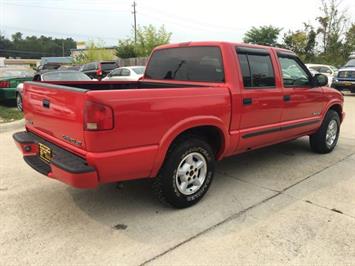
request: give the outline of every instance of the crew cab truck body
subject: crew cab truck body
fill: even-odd
[[[39,172],[78,188],[93,188],[100,184],[143,178],[154,178],[154,188],[160,199],[178,208],[191,206],[203,197],[212,181],[216,160],[243,152],[309,135],[312,149],[319,153],[326,153],[333,150],[338,140],[340,125],[344,117],[343,108],[343,96],[336,90],[325,87],[328,78],[320,74],[313,77],[303,63],[290,51],[281,49],[259,46],[220,42],[196,42],[162,46],[153,51],[142,80],[135,82],[82,82],[46,83],[26,82],[24,86],[24,105],[26,124],[26,131],[14,134],[14,139],[22,152],[27,163]]]

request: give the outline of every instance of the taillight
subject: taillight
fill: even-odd
[[[114,120],[113,111],[111,107],[101,104],[89,101],[88,100],[85,104],[84,115],[84,129],[90,131],[108,130],[113,129],[114,124]]]
[[[10,86],[10,82],[8,81],[0,81],[0,88],[9,88]]]
[[[98,69],[96,72],[97,77],[98,76],[102,76],[102,74],[103,74],[101,69]]]

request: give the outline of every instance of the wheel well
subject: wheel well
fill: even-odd
[[[342,114],[343,116],[342,110],[342,106],[338,104],[334,104],[336,105],[332,105],[329,109],[329,110],[333,110],[337,112],[339,116],[341,122],[342,120]]]
[[[197,136],[204,140],[210,145],[214,152],[217,158],[218,155],[224,147],[224,139],[223,134],[220,129],[214,126],[200,126],[198,127],[192,128],[185,131],[181,133],[177,136],[173,142],[174,143],[180,140],[189,136]]]

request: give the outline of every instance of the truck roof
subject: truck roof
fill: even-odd
[[[236,42],[214,41],[201,41],[199,42],[185,42],[170,44],[162,45],[154,49],[155,50],[165,49],[170,48],[187,47],[198,46],[222,46],[226,45],[233,46],[239,46],[252,48],[256,48],[271,49],[285,52],[290,53],[295,53],[292,51],[287,49],[276,47],[260,45],[244,43]]]

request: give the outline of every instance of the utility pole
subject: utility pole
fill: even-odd
[[[134,16],[134,41],[136,47],[137,41],[137,28],[136,13],[137,15],[136,7],[137,5],[135,1],[134,1],[132,6],[133,8],[133,12],[132,12]],[[135,65],[137,65],[137,57],[135,57],[134,62]]]
[[[62,54],[63,58],[65,54],[64,44],[64,40],[62,40]]]
[[[135,1],[134,1],[132,7],[133,7],[133,11],[132,13],[134,16],[134,39],[136,45],[137,39],[137,28],[136,13],[137,15],[136,7],[137,5]]]

